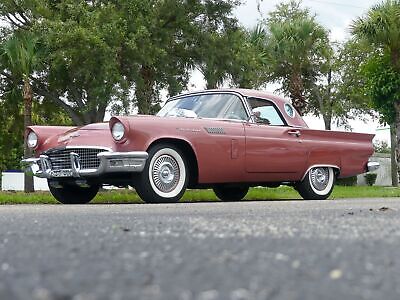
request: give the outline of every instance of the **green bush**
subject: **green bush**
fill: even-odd
[[[385,153],[389,154],[391,153],[391,149],[388,144],[387,142],[383,141],[378,141],[373,144],[374,148],[374,151],[377,153]]]
[[[340,186],[356,186],[357,184],[357,176],[351,176],[353,177],[341,178],[337,179],[336,184]]]
[[[377,174],[373,173],[368,173],[364,175],[367,185],[372,186],[375,184],[377,176]]]

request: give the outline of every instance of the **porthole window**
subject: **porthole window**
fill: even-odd
[[[295,116],[295,110],[291,104],[287,103],[286,104],[285,102],[284,109],[286,113],[289,117],[294,118]]]

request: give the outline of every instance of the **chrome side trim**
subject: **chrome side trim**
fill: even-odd
[[[371,172],[376,170],[379,169],[380,165],[378,162],[375,162],[371,161],[367,163],[367,172]]]
[[[117,172],[140,172],[144,169],[146,161],[148,157],[148,153],[144,151],[135,151],[131,152],[102,152],[97,155],[100,159],[100,166],[98,172],[108,173]],[[120,160],[125,161],[130,160],[130,164],[127,166],[112,166],[110,162],[114,160]]]
[[[226,134],[224,128],[220,127],[204,127],[204,129],[205,129],[207,133],[217,135],[224,135]]]
[[[315,167],[331,167],[337,169],[340,173],[340,169],[337,165],[323,164],[316,164],[311,166],[310,166],[303,175],[301,179],[301,181],[304,180],[305,177],[310,170]]]

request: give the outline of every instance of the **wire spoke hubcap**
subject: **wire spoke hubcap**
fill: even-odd
[[[328,186],[329,180],[329,169],[327,168],[322,167],[318,167],[310,170],[310,175],[311,183],[315,189],[319,191],[323,191]]]
[[[152,173],[153,181],[156,187],[162,192],[167,193],[173,191],[177,187],[180,177],[180,172],[179,165],[173,157],[169,155],[160,155],[155,161],[152,168]]]

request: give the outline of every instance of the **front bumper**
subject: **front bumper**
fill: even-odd
[[[97,156],[100,160],[100,164],[98,168],[94,169],[82,169],[79,157],[76,153],[71,152],[69,156],[71,163],[71,169],[53,169],[49,157],[41,154],[39,158],[30,158],[22,160],[22,164],[30,170],[33,175],[42,178],[52,179],[53,178],[66,178],[71,177],[75,178],[86,177],[99,176],[110,173],[121,172],[139,172],[143,171],[148,156],[148,152],[138,151],[131,152],[102,152],[97,154]]]

